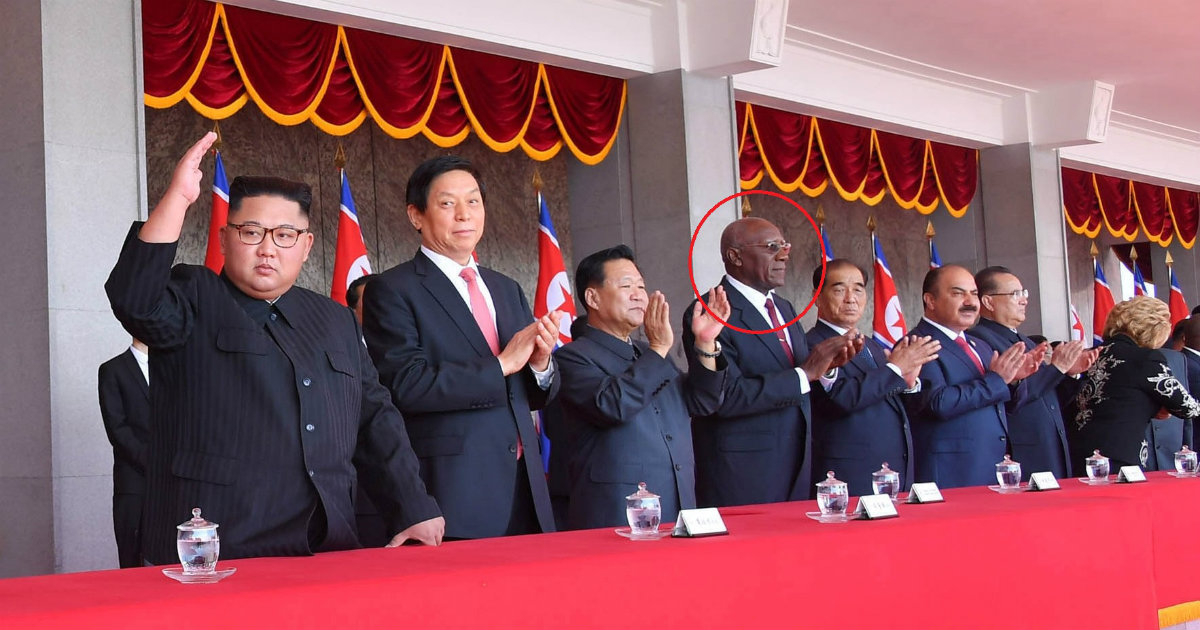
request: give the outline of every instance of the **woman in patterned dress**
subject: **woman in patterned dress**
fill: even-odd
[[[1077,471],[1086,471],[1084,461],[1096,449],[1109,458],[1113,469],[1126,465],[1139,465],[1144,468],[1151,454],[1145,437],[1148,424],[1153,418],[1166,417],[1163,408],[1180,418],[1189,419],[1200,417],[1200,405],[1172,374],[1163,355],[1158,350],[1166,340],[1171,331],[1169,309],[1162,301],[1146,296],[1139,296],[1116,305],[1108,316],[1103,333],[1105,343],[1097,360],[1082,377],[1077,396],[1078,410],[1068,429],[1072,457]]]

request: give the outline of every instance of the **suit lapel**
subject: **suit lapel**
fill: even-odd
[[[722,281],[731,307],[730,324],[752,331],[758,331],[769,330],[771,327],[755,305],[751,304],[741,292],[723,279]],[[765,350],[776,358],[781,366],[792,367],[789,363],[778,338],[772,333],[760,333],[751,335],[764,346]]]
[[[123,360],[118,363],[128,374],[128,378],[132,381],[137,383],[139,389],[145,396],[148,401],[149,397],[148,383],[139,366],[136,359],[133,354],[132,350],[127,350]]]
[[[523,313],[513,307],[520,302],[520,297],[512,297],[506,289],[509,285],[503,275],[490,269],[479,267],[480,276],[491,294],[496,312],[497,331],[501,348],[520,330],[532,322],[530,321],[522,321]]]
[[[467,305],[451,282],[424,253],[419,252],[414,258],[414,269],[421,278],[422,285],[442,308],[450,319],[480,356],[494,356]],[[499,303],[493,295],[493,302]]]

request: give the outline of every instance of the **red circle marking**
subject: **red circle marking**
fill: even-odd
[[[727,328],[749,334],[760,334],[775,333],[795,323],[811,309],[822,289],[826,274],[826,266],[824,242],[820,235],[820,230],[815,221],[797,202],[779,193],[765,190],[747,190],[730,195],[713,206],[702,218],[693,232],[689,249],[688,263],[689,275],[693,291],[703,308],[708,314]],[[796,317],[774,328],[763,330],[744,329],[734,326],[723,320],[712,311],[699,291],[695,281],[693,260],[696,241],[700,230],[711,215],[721,206],[730,201],[743,196],[753,194],[770,195],[784,200],[793,206],[806,217],[814,229],[821,251],[821,278],[810,302]]]

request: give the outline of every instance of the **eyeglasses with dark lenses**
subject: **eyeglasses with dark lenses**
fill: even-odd
[[[792,244],[786,241],[770,241],[766,243],[746,244],[741,247],[765,247],[772,255],[777,254],[782,250],[791,250]]]

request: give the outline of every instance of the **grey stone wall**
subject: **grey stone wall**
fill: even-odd
[[[537,231],[538,215],[532,179],[536,169],[544,181],[543,190],[569,266],[573,271],[566,178],[567,160],[576,160],[565,147],[553,160],[537,163],[518,149],[505,154],[495,153],[473,135],[456,147],[444,149],[419,136],[406,140],[393,139],[369,120],[349,136],[335,138],[307,123],[291,127],[281,126],[267,118],[252,103],[221,123],[223,162],[230,182],[236,175],[274,175],[307,182],[315,192],[310,224],[317,240],[297,284],[328,296],[336,251],[340,187],[334,156],[340,141],[347,156],[346,168],[373,270],[380,272],[411,258],[419,246],[419,236],[406,218],[404,188],[409,174],[420,162],[436,155],[454,153],[470,159],[482,172],[487,190],[485,234],[477,250],[481,264],[511,276],[521,284],[532,306],[538,271]],[[180,105],[167,110],[146,109],[148,190],[151,207],[162,196],[178,157],[213,124],[188,106]],[[176,262],[203,264],[212,197],[206,191],[189,211]],[[202,190],[211,191],[213,163],[211,157],[205,161]]]

